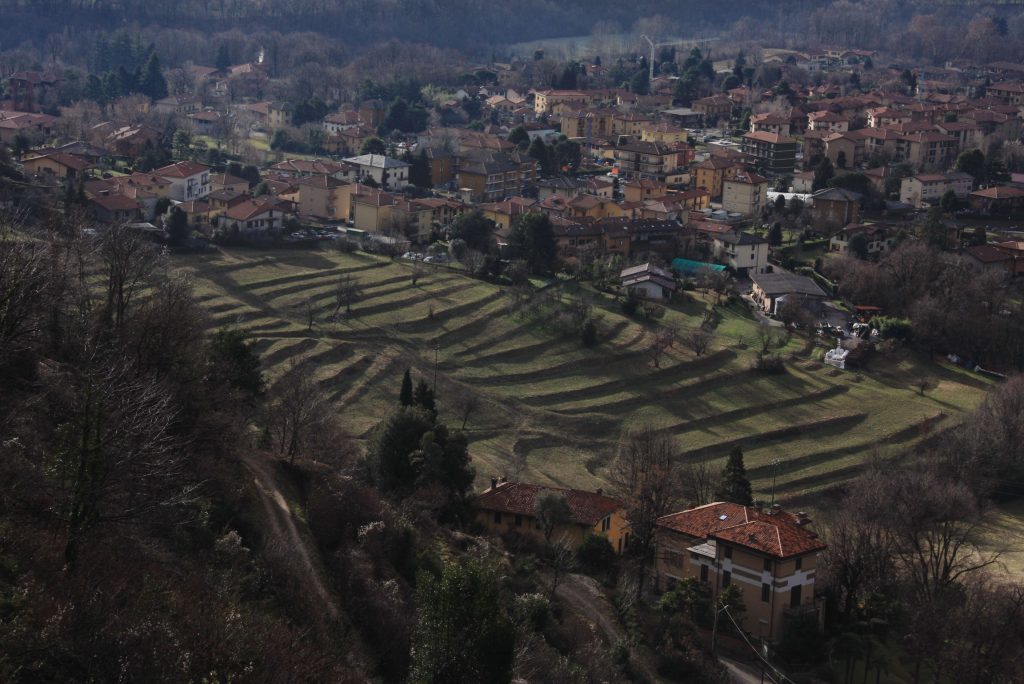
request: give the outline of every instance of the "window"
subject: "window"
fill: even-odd
[[[702,564],[700,567],[700,582],[705,585],[708,581],[708,566]]]
[[[606,517],[602,520],[601,529],[604,533],[610,529],[610,516]]]
[[[732,549],[729,547],[725,547],[724,552],[724,556],[727,560],[732,558]]]
[[[771,572],[773,567],[773,563],[771,559],[764,559],[764,570],[768,572]]]
[[[502,514],[499,512],[495,512],[493,518],[495,524],[500,524],[502,520]]]
[[[802,570],[802,559],[803,558],[799,557],[795,560],[795,569],[798,571]]]
[[[790,603],[791,607],[799,607],[801,603],[801,595],[802,585],[796,585],[791,588]]]
[[[770,601],[771,588],[768,583],[762,583],[761,590],[761,600],[766,603]]]
[[[730,586],[731,582],[731,571],[724,571],[722,574],[722,584],[723,588]]]
[[[518,527],[522,525],[522,521],[523,521],[522,515],[521,515],[516,514],[514,520],[514,525]]]

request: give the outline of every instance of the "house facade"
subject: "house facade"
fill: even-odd
[[[747,172],[740,172],[735,177],[723,180],[722,208],[729,212],[739,213],[746,217],[758,217],[767,205],[768,180],[762,176]]]
[[[544,540],[544,532],[534,512],[535,501],[542,493],[551,492],[564,497],[571,511],[569,520],[555,526],[551,536],[551,541],[564,541],[573,548],[578,548],[589,535],[605,537],[617,553],[621,553],[628,547],[630,534],[621,500],[604,495],[599,489],[596,493],[579,490],[555,488],[532,484],[512,482],[501,479],[492,479],[490,487],[475,498],[473,505],[476,520],[492,533],[521,535],[539,542]]]
[[[920,208],[937,204],[946,192],[952,190],[958,198],[964,199],[971,191],[973,186],[973,178],[968,174],[960,172],[945,174],[920,174],[905,178],[901,181],[900,196],[900,201],[916,208]]]
[[[202,199],[211,192],[210,167],[191,161],[178,162],[155,170],[151,174],[170,182],[168,197],[179,202]]]
[[[410,165],[406,162],[381,155],[367,154],[348,158],[343,161],[358,168],[358,179],[362,181],[371,177],[381,189],[388,190],[400,190],[409,185],[409,171]]]
[[[796,155],[798,147],[797,141],[789,137],[771,133],[756,132],[744,134],[742,141],[742,151],[755,159],[756,163],[767,172],[773,174],[792,174],[795,168]]]
[[[662,590],[683,579],[694,579],[709,589],[713,601],[726,587],[735,586],[740,590],[746,610],[740,626],[753,636],[771,642],[780,641],[791,619],[808,616],[820,622],[821,614],[814,597],[817,556],[827,547],[809,527],[810,521],[803,513],[791,514],[778,507],[758,508],[723,502],[716,502],[659,518],[656,527],[655,583]]]

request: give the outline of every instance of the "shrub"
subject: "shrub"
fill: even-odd
[[[610,542],[606,537],[595,535],[587,535],[577,551],[577,558],[582,569],[589,574],[611,577],[616,569],[616,555]]]
[[[759,371],[768,374],[780,374],[785,372],[785,367],[783,358],[778,353],[759,353],[757,359],[754,364],[754,368]]]
[[[903,341],[907,341],[911,339],[913,332],[912,326],[909,319],[884,316],[874,318],[871,323],[873,328],[878,330],[882,338]]]
[[[589,348],[595,346],[597,343],[597,329],[592,319],[588,319],[583,325],[581,332],[581,341],[584,346]]]
[[[641,303],[641,299],[639,295],[636,291],[631,289],[627,291],[626,296],[622,303],[622,310],[627,316],[631,316],[635,315]]]

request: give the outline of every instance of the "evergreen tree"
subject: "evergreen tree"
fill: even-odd
[[[361,147],[360,154],[373,154],[384,155],[386,152],[386,145],[382,139],[375,136],[371,136],[366,139]]]
[[[497,570],[474,557],[446,564],[440,577],[422,571],[417,578],[416,606],[418,618],[412,648],[412,663],[408,681],[412,684],[453,684],[483,682],[502,684],[511,680],[516,638],[515,630],[506,613],[507,602],[502,596]]]
[[[413,393],[413,386],[411,378],[410,370],[406,369],[402,381],[399,400],[402,406],[412,406],[414,402]]]
[[[142,93],[154,100],[158,100],[168,96],[168,87],[157,54],[153,52],[146,63],[142,78],[141,89]]]
[[[218,71],[224,71],[231,66],[231,60],[227,45],[222,43],[218,48],[215,62],[215,66]]]
[[[514,255],[523,260],[528,264],[532,272],[538,274],[547,274],[553,271],[557,260],[557,243],[554,236],[553,227],[549,216],[537,211],[517,217],[513,223],[509,238],[509,245]]]
[[[524,126],[519,125],[512,129],[508,137],[508,141],[516,145],[517,147],[524,148],[528,147],[530,143],[529,135]]]
[[[420,380],[415,389],[414,394],[414,405],[436,414],[436,406],[434,392],[426,382],[425,380]]]
[[[265,381],[261,369],[261,361],[246,333],[236,329],[220,329],[210,342],[209,373],[211,377],[217,379],[219,384],[227,384],[234,388],[254,397],[262,395],[265,389]]]
[[[434,415],[415,406],[400,407],[384,419],[375,429],[371,437],[368,451],[379,488],[385,492],[409,493],[414,486],[417,478],[417,472],[411,455],[420,448],[423,435],[434,428]]]
[[[647,69],[641,69],[634,74],[630,80],[629,88],[632,93],[639,95],[649,95],[650,84],[649,73]]]
[[[783,238],[783,233],[781,223],[775,222],[771,227],[768,232],[767,238],[770,245],[773,246],[778,246],[782,244]]]
[[[433,186],[431,172],[430,162],[425,149],[421,149],[417,155],[413,156],[409,172],[409,180],[413,185],[423,188],[430,188]]]
[[[832,179],[835,174],[831,160],[825,156],[814,170],[814,177],[812,185],[812,191],[817,191],[823,189],[828,186],[828,181]]]
[[[564,68],[561,76],[556,83],[556,88],[564,90],[575,90],[577,87],[577,71],[575,63],[571,62]]]
[[[107,101],[106,94],[103,83],[99,77],[94,74],[90,74],[87,78],[83,92],[83,96],[87,99],[97,103],[101,106],[105,105]]]
[[[731,452],[722,473],[717,496],[718,500],[749,506],[753,504],[751,484],[747,478],[741,447],[735,446]]]
[[[177,207],[171,210],[171,211],[166,223],[166,230],[168,234],[170,244],[177,246],[183,244],[190,234],[187,215]]]

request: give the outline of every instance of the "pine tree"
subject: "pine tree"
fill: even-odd
[[[230,54],[226,45],[224,43],[218,47],[216,58],[215,66],[218,71],[225,71],[231,64]]]
[[[428,411],[436,413],[436,406],[434,392],[424,380],[420,380],[415,389],[414,394],[414,401],[415,405]]]
[[[722,473],[717,496],[718,500],[749,506],[753,503],[751,485],[747,477],[741,448],[737,445],[731,452]]]
[[[414,402],[413,391],[413,386],[411,378],[410,370],[406,369],[403,378],[400,393],[400,404],[403,406],[412,406]]]
[[[167,97],[168,93],[168,87],[157,55],[154,51],[150,56],[145,66],[142,78],[141,87],[141,91],[153,100],[158,100]]]

